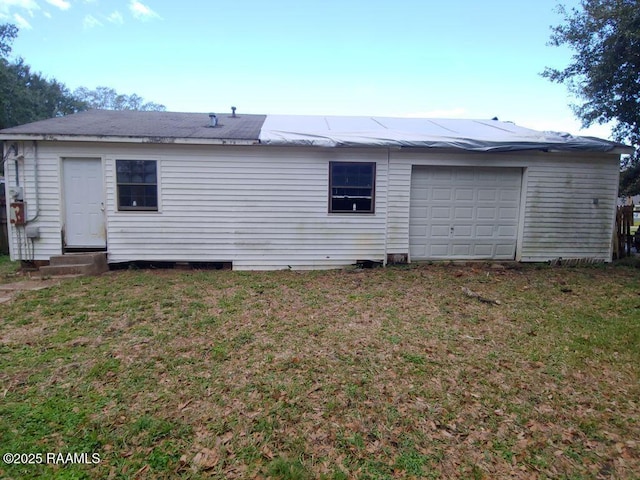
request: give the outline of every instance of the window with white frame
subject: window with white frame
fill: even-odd
[[[129,211],[158,211],[157,175],[157,162],[154,160],[116,160],[117,188],[117,194],[118,210]]]
[[[372,162],[329,162],[329,213],[349,213],[353,214],[366,213],[375,213],[375,176],[376,164]]]

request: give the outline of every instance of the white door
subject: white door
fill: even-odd
[[[104,216],[102,164],[101,160],[91,158],[75,159],[63,159],[64,206],[65,210],[64,221],[64,235],[66,247],[71,248],[106,248],[106,238]]]
[[[412,172],[410,198],[410,223],[409,236],[411,260],[440,259],[484,259],[511,260],[515,258],[519,217],[522,170],[518,168],[450,167],[430,167],[414,166]]]

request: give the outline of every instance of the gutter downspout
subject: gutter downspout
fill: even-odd
[[[386,184],[386,210],[385,217],[384,240],[384,250],[383,267],[387,267],[388,247],[388,230],[389,210],[390,173],[390,148],[387,148],[387,161]]]
[[[39,216],[39,181],[38,158],[38,148],[37,141],[33,141],[34,155],[34,183],[35,205],[35,216],[32,218],[27,218],[24,223],[34,222]]]

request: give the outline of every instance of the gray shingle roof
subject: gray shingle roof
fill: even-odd
[[[508,151],[531,150],[611,152],[616,154],[633,152],[633,148],[614,142],[588,137],[573,136],[567,133],[541,132],[494,120],[428,119],[373,117],[301,116],[240,114],[233,116],[228,113],[219,114],[217,127],[210,127],[209,113],[195,113],[91,110],[64,117],[55,118],[0,130],[0,140],[26,139],[43,140],[76,140],[148,143],[257,144],[272,145],[337,147],[385,147],[442,148],[482,151]]]
[[[161,142],[165,140],[180,139],[239,140],[258,141],[260,131],[266,115],[237,114],[234,118],[231,114],[217,114],[219,124],[214,128],[210,127],[209,113],[193,113],[126,111],[91,110],[67,116],[49,119],[0,130],[1,135],[23,135],[113,137],[146,138]]]

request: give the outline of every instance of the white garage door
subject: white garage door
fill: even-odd
[[[410,200],[410,260],[441,259],[481,259],[514,260],[516,251],[522,170],[517,168],[447,167],[428,167],[414,166],[412,172]]]

